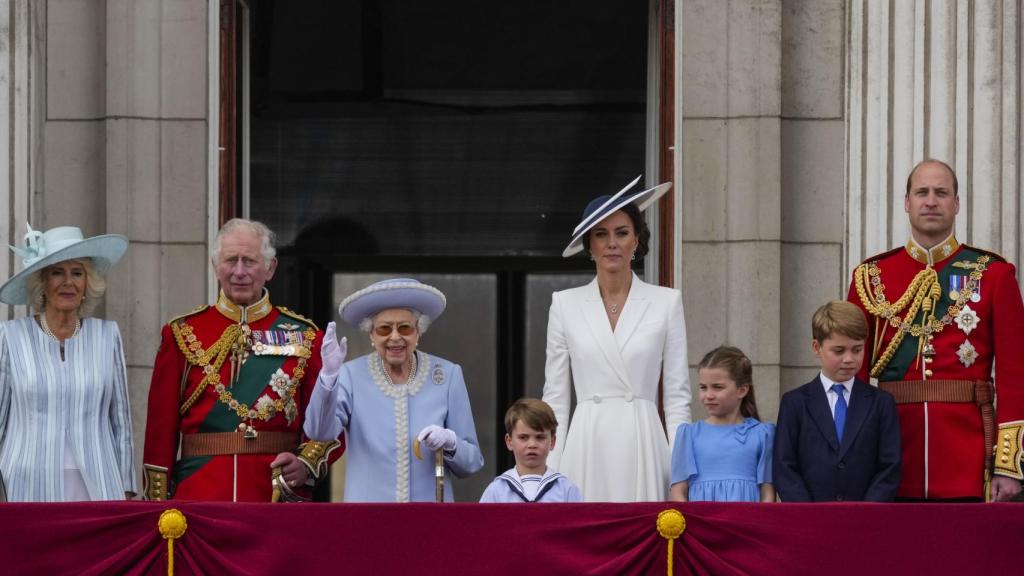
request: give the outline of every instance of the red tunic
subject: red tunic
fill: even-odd
[[[271,431],[295,434],[295,449],[302,432],[304,412],[321,367],[320,346],[322,335],[310,321],[281,308],[271,307],[268,296],[248,308],[248,326],[252,333],[248,343],[248,355],[234,385],[226,387],[226,392],[239,395],[235,399],[254,409],[263,396],[262,406],[279,399],[273,413],[245,420],[219,395],[214,383],[208,383],[202,392],[193,396],[204,377],[204,369],[193,361],[216,344],[227,329],[237,330],[239,309],[222,296],[216,306],[206,307],[164,325],[160,348],[157,354],[150,388],[144,459],[147,497],[165,497],[200,500],[269,502],[272,494],[270,464],[277,454],[235,454],[178,458],[181,435],[215,432],[239,432],[239,424],[252,425],[259,432]],[[251,345],[263,335],[282,336],[289,332],[304,335],[303,347],[311,353],[307,360],[296,355],[254,356]],[[229,358],[219,367],[220,382],[226,385],[231,382],[232,363]],[[277,378],[275,390],[271,377],[278,367],[289,379]],[[187,360],[180,344],[191,345],[192,361]],[[287,390],[288,385],[296,387],[290,403]],[[192,403],[182,415],[179,409],[193,397]],[[190,343],[190,332],[198,344]],[[178,335],[171,327],[176,324]]]
[[[952,237],[930,251],[931,261],[942,291],[932,315],[941,322],[979,262],[984,265],[978,292],[979,300],[965,299],[961,314],[949,317],[950,322],[932,335],[933,357],[923,353],[921,338],[905,333],[903,346],[886,365],[876,367],[878,381],[921,380],[990,380],[995,367],[997,401],[996,424],[1001,425],[1024,420],[1024,307],[1013,266],[997,255],[959,244]],[[902,478],[898,497],[935,498],[984,497],[985,470],[993,452],[986,444],[980,411],[975,403],[919,402],[898,404],[902,444]],[[929,252],[912,242],[906,246],[868,259],[858,271],[873,263],[878,268],[879,284],[887,302],[897,303],[917,274],[928,267]],[[898,331],[884,319],[870,313],[857,289],[856,273],[847,298],[866,311],[869,327],[864,365],[859,376],[866,380]],[[968,331],[955,320],[969,309],[978,317],[961,319]],[[920,326],[924,312],[919,310],[913,322]],[[903,320],[906,309],[896,315]]]

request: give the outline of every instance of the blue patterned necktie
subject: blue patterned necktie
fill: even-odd
[[[841,444],[843,432],[845,423],[847,410],[847,403],[844,396],[844,386],[841,384],[834,384],[830,389],[837,394],[838,398],[835,407],[834,414],[834,418],[837,436]]]

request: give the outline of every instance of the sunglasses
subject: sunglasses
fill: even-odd
[[[393,330],[397,330],[398,334],[402,336],[411,336],[415,331],[415,325],[404,323],[396,326],[391,324],[384,324],[374,327],[374,331],[378,336],[385,337],[390,336]]]

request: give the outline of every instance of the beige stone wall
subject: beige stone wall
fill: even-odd
[[[782,107],[781,156],[782,216],[781,319],[778,337],[781,344],[781,393],[810,381],[819,370],[811,350],[810,318],[816,308],[825,302],[845,295],[847,278],[842,268],[842,249],[845,235],[844,174],[844,74],[845,2],[841,0],[783,0],[782,35]]]
[[[779,327],[781,318],[780,273],[783,258],[781,203],[781,47],[782,2],[776,0],[684,0],[676,7],[681,11],[682,69],[681,84],[682,148],[681,205],[682,233],[682,286],[686,316],[690,363],[693,367],[707,351],[726,342],[744,350],[753,362],[759,409],[765,419],[774,420],[778,405],[781,358]],[[696,393],[697,374],[693,371],[695,418],[702,414]]]

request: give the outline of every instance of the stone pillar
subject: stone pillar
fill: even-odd
[[[846,128],[844,121],[844,85],[843,62],[845,1],[841,0],[782,0],[782,117],[781,142],[782,168],[782,265],[780,269],[781,299],[781,393],[798,387],[817,375],[819,365],[811,350],[810,318],[817,307],[832,299],[842,298],[847,287],[842,261],[845,234],[844,151]]]
[[[38,155],[40,118],[45,113],[41,77],[44,69],[39,55],[42,50],[43,42],[36,30],[45,12],[40,5],[24,0],[0,0],[0,74],[0,216],[0,245],[22,245],[27,222],[34,222],[32,204],[38,180],[39,162]],[[0,273],[5,279],[20,270],[20,263],[5,246],[0,252]],[[9,307],[0,303],[0,320],[6,320],[25,314],[25,307]]]
[[[682,221],[682,288],[685,306],[691,368],[711,349],[725,342],[740,347],[753,360],[758,403],[763,419],[774,420],[778,405],[780,369],[779,326],[780,319],[779,272],[781,261],[780,211],[780,114],[781,0],[681,0],[676,9],[682,11],[681,41],[682,45],[681,106],[682,162],[680,217]],[[694,418],[703,414],[697,399],[697,374],[691,370],[694,393]]]

